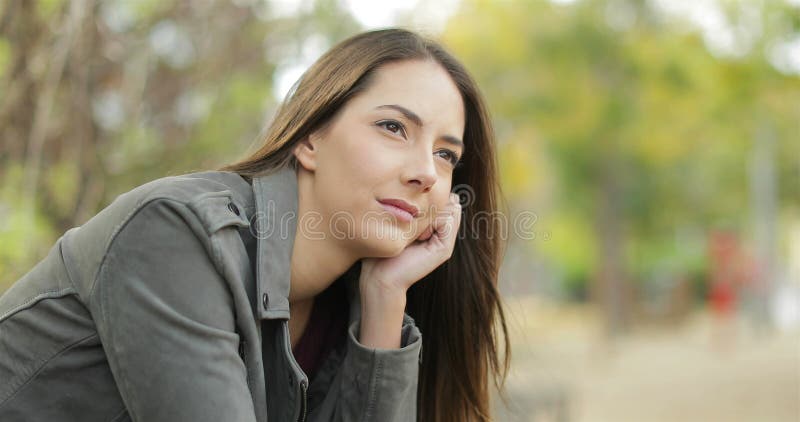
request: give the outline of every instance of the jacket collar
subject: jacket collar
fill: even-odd
[[[254,177],[252,183],[256,212],[251,220],[252,232],[257,239],[256,286],[258,315],[260,319],[289,319],[290,266],[298,215],[298,196],[297,177],[294,167],[287,166],[265,175]]]
[[[298,219],[298,190],[296,170],[291,166],[286,166],[267,174],[253,177],[252,185],[255,205],[255,213],[251,218],[251,231],[257,239],[256,270],[257,312],[259,319],[287,319],[291,316],[288,298],[290,290],[291,260]],[[349,318],[350,324],[360,318],[360,298],[358,284],[358,278],[360,263],[356,263],[344,276],[350,307]]]

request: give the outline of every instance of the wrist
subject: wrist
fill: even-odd
[[[371,287],[367,285],[360,289],[361,305],[361,317],[359,335],[359,340],[365,347],[388,349],[401,347],[400,341],[403,318],[406,302],[405,292],[393,289],[386,289],[376,286]]]
[[[387,307],[390,309],[395,309],[399,307],[404,309],[406,302],[406,289],[389,284],[368,280],[362,277],[359,282],[359,287],[362,304],[367,302],[376,304],[382,307]]]

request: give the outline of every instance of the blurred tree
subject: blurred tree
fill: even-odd
[[[660,278],[654,271],[674,271],[676,276],[698,272],[706,229],[721,225],[748,227],[747,165],[760,125],[768,125],[776,141],[777,179],[789,181],[778,194],[785,205],[797,207],[800,197],[797,181],[800,152],[798,124],[800,120],[800,82],[796,75],[781,74],[766,59],[775,40],[798,36],[798,10],[785,3],[767,2],[757,8],[763,29],[748,52],[734,57],[714,57],[696,31],[686,31],[654,6],[658,3],[637,0],[583,1],[563,5],[543,1],[467,2],[449,23],[443,39],[471,66],[490,100],[504,151],[526,149],[519,144],[534,145],[547,156],[534,162],[555,168],[554,182],[530,186],[511,200],[539,206],[547,212],[538,219],[543,226],[554,228],[551,241],[534,242],[535,251],[553,259],[571,284],[584,271],[583,278],[592,282],[591,294],[604,311],[608,334],[622,332],[631,316],[629,292],[638,284],[630,281]],[[517,179],[538,179],[541,173],[535,165],[517,166],[510,154],[501,154],[505,183],[517,187]],[[720,3],[734,24],[751,8],[747,2]],[[573,252],[574,248],[589,249],[588,253]],[[784,25],[769,25],[779,19]],[[595,239],[589,245],[581,239]]]
[[[357,31],[358,26],[336,1],[297,2],[296,9],[286,10],[284,3],[255,0],[218,1],[130,0],[11,0],[0,2],[0,291],[24,273],[43,256],[58,236],[69,228],[81,224],[123,192],[139,184],[166,175],[213,168],[244,154],[277,104],[272,80],[297,57],[323,53],[325,46]]]
[[[779,220],[800,207],[799,79],[786,63],[788,41],[799,39],[800,12],[787,2],[718,1],[742,51],[716,51],[704,33],[664,11],[670,1],[582,0],[560,5],[542,0],[464,1],[441,38],[476,76],[489,99],[499,136],[502,177],[513,208],[537,210],[539,235],[526,245],[547,260],[575,298],[587,291],[604,307],[609,333],[622,331],[631,313],[629,292],[642,283],[703,273],[705,231],[718,226],[755,230],[768,256],[776,227],[763,222],[773,216]],[[0,291],[30,268],[66,229],[79,225],[125,190],[154,178],[217,166],[244,153],[283,94],[275,89],[330,45],[360,29],[337,0],[274,2],[262,0],[202,1],[162,0],[10,0],[0,3]]]

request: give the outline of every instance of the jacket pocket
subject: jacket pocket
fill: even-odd
[[[198,216],[207,233],[210,236],[221,228],[228,226],[249,227],[250,223],[246,214],[244,206],[233,198],[232,192],[228,190],[206,193],[198,196],[186,205]]]

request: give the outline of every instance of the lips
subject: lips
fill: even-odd
[[[386,210],[402,220],[408,222],[412,220],[418,215],[419,211],[416,206],[401,199],[389,198],[391,199],[379,199],[378,201]]]

